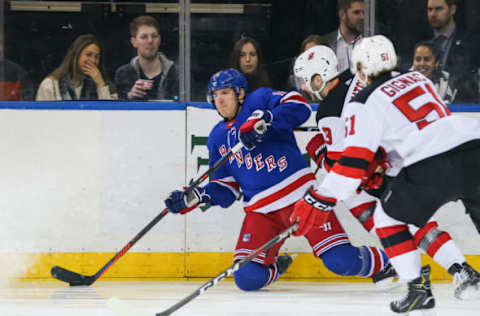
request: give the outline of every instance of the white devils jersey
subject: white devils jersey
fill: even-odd
[[[348,68],[336,78],[340,79],[337,84],[329,93],[323,102],[319,104],[316,117],[319,130],[323,135],[326,142],[327,152],[327,156],[324,162],[324,168],[328,171],[334,162],[339,159],[342,152],[345,135],[345,120],[343,117],[343,112],[350,100],[360,92],[364,87],[359,80],[357,75],[353,76]]]
[[[344,109],[349,102],[361,91],[365,87],[359,79],[359,78],[358,74],[357,74],[353,76],[349,82],[347,80],[347,83],[349,86],[344,102],[343,107]]]
[[[480,125],[477,120],[459,116],[453,116],[435,91],[434,84],[427,78],[418,72],[409,72],[395,76],[387,73],[358,94],[344,109],[342,116],[346,119],[344,148],[340,159],[333,167],[319,188],[319,192],[325,196],[333,196],[343,200],[349,196],[358,186],[380,145],[386,150],[389,162],[394,166],[387,174],[394,176],[403,168],[424,159],[447,151],[459,145],[474,139],[480,139]]]

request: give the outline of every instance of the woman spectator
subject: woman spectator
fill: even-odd
[[[230,60],[230,67],[241,71],[245,76],[247,78],[249,91],[252,92],[261,87],[272,87],[270,78],[265,68],[263,55],[259,45],[253,38],[244,36],[234,44],[234,45]]]
[[[450,78],[450,74],[447,72],[439,69],[439,64],[438,53],[433,43],[429,41],[423,41],[415,45],[414,52],[412,70],[418,71],[431,80],[432,80],[443,101],[449,104],[454,102],[457,91],[452,85]]]
[[[103,60],[103,52],[100,44],[94,35],[90,34],[79,35],[70,46],[61,64],[49,75],[42,81],[37,92],[36,101],[59,100],[78,100],[117,99],[114,85],[107,78]]]

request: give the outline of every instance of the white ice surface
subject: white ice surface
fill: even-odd
[[[279,282],[273,285],[269,289],[255,292],[240,292],[232,282],[227,280],[218,284],[171,315],[180,316],[248,316],[307,316],[311,315],[360,316],[392,315],[388,307],[390,301],[403,296],[405,290],[402,286],[388,293],[377,292],[373,285],[369,283]],[[58,282],[44,282],[38,283],[26,282],[7,287],[0,288],[0,316],[114,316],[113,312],[106,307],[106,302],[113,297],[117,297],[137,309],[152,316],[174,304],[201,286],[204,282],[103,282],[99,281],[90,287],[70,288]],[[437,316],[457,315],[466,316],[480,316],[480,299],[471,301],[459,301],[453,298],[453,288],[451,284],[435,283],[433,288],[437,304]]]

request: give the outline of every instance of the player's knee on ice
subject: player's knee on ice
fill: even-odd
[[[234,279],[236,284],[239,289],[246,291],[251,291],[260,289],[266,285],[269,279],[269,268],[258,263],[253,262],[249,262],[243,266],[238,271],[234,272]]]

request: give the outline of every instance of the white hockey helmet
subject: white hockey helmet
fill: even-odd
[[[363,38],[357,42],[352,52],[351,63],[351,72],[356,75],[359,65],[367,78],[367,79],[372,76],[376,76],[383,72],[393,71],[397,64],[397,56],[392,42],[386,37],[382,35],[375,35],[375,36]]]
[[[302,84],[304,84],[308,91],[313,93],[319,100],[322,100],[320,93],[325,87],[326,83],[338,75],[338,62],[335,54],[333,50],[326,46],[321,45],[317,45],[310,48],[297,57],[294,66],[294,74],[296,78],[300,79]],[[318,90],[314,90],[311,85],[312,78],[317,74],[321,77],[323,84]],[[297,87],[298,90],[301,87]]]

